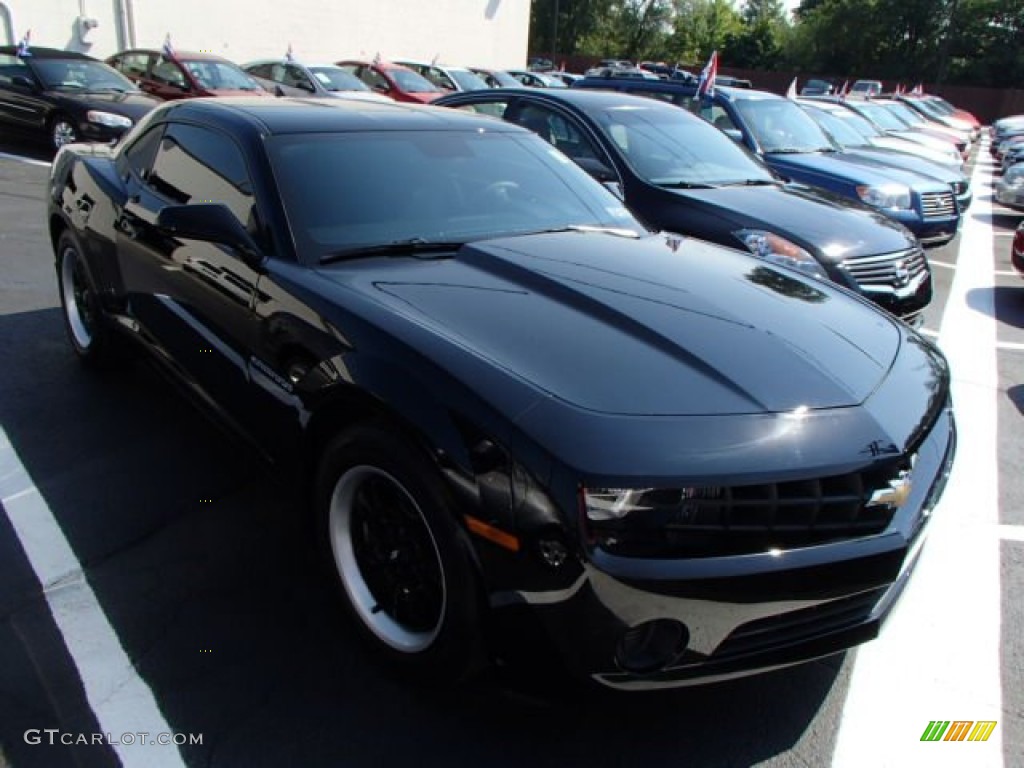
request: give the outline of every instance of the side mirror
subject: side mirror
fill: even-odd
[[[725,134],[734,141],[739,144],[743,145],[743,137],[742,132],[738,129],[732,128],[730,129],[722,129]]]
[[[373,90],[379,93],[385,94],[389,93],[390,89],[389,85],[383,84],[377,84],[373,86]]]
[[[14,75],[11,79],[11,84],[32,90],[36,90],[36,84],[28,77],[21,75]]]
[[[238,252],[244,262],[253,269],[260,270],[263,260],[259,247],[238,220],[224,204],[193,204],[195,205],[168,206],[161,209],[156,218],[156,227],[170,237],[196,240],[228,246]]]
[[[273,94],[277,97],[283,97],[286,95],[281,85],[276,85],[273,90]]]
[[[310,93],[315,93],[315,88],[310,82],[300,81],[295,84],[297,88],[306,91]]]
[[[612,169],[596,158],[583,157],[574,159],[577,165],[598,181],[604,183],[618,181],[618,176]]]

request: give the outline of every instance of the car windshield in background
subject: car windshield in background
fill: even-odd
[[[902,104],[896,103],[887,103],[884,107],[907,123],[912,126],[918,126],[927,125],[928,121],[923,117],[912,109]]]
[[[370,91],[369,87],[353,74],[339,67],[333,66],[312,66],[308,69],[316,79],[329,91]]]
[[[32,65],[38,77],[47,89],[95,92],[99,91],[126,92],[137,92],[137,88],[132,82],[104,63],[82,59],[62,59],[40,58],[32,60]]]
[[[211,90],[247,90],[256,91],[261,90],[261,86],[245,72],[231,63],[211,60],[186,60],[181,63],[193,76],[202,87]]]
[[[319,261],[337,254],[396,243],[461,243],[479,239],[541,231],[592,227],[644,232],[618,199],[546,142],[530,134],[440,131],[391,131],[371,133],[298,134],[275,136],[267,141],[271,160],[297,246],[306,258]]]
[[[887,131],[891,130],[900,131],[905,130],[910,126],[907,122],[899,118],[884,106],[879,104],[864,103],[856,106],[855,110],[866,116]]]
[[[388,73],[398,85],[401,90],[408,93],[424,93],[443,92],[443,90],[435,85],[425,78],[412,70],[404,69],[391,69]]]
[[[597,114],[596,118],[609,138],[619,147],[636,173],[650,183],[665,186],[679,185],[716,186],[755,183],[773,183],[773,176],[762,164],[752,158],[731,139],[712,125],[681,112],[677,115],[662,109],[647,109],[630,107],[609,109]]]
[[[454,79],[461,89],[465,91],[482,90],[489,88],[486,82],[476,74],[468,70],[452,69],[447,71],[452,79]]]
[[[843,111],[822,110],[854,130],[870,144],[870,139],[881,137],[882,133],[874,127],[870,121],[863,117],[853,112],[844,109]]]
[[[811,108],[809,113],[816,122],[828,132],[837,143],[844,147],[861,147],[870,146],[869,142],[855,129],[845,121],[826,111]]]
[[[781,99],[741,99],[736,102],[736,108],[747,122],[757,141],[766,153],[799,153],[829,151],[834,151],[835,147],[814,120],[793,102]]]

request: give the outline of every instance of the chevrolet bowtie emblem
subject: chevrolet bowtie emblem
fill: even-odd
[[[876,490],[872,494],[866,505],[867,507],[886,506],[895,509],[903,505],[909,497],[912,489],[912,482],[909,470],[901,470],[897,477],[889,481],[889,487]]]

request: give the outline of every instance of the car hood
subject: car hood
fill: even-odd
[[[844,151],[844,156],[854,162],[859,162],[879,167],[883,169],[894,168],[913,173],[948,186],[952,183],[966,181],[962,173],[952,171],[947,167],[941,166],[923,159],[910,156],[900,152],[878,148],[852,148]]]
[[[73,108],[102,110],[129,117],[135,122],[162,102],[158,99],[142,93],[91,92],[71,93],[64,91],[48,91],[48,95],[59,105]]]
[[[392,335],[447,366],[454,375],[470,382],[480,394],[497,396],[501,374],[531,386],[541,399],[553,399],[595,413],[626,415],[708,415],[766,413],[853,406],[864,401],[884,379],[900,347],[901,331],[890,317],[832,287],[734,251],[692,239],[652,236],[637,240],[607,234],[570,232],[521,236],[477,242],[463,247],[451,258],[427,261],[401,258],[370,259],[323,268],[320,274],[383,306],[373,316]]]
[[[729,221],[737,228],[758,228],[773,232],[792,240],[822,259],[835,263],[849,258],[895,252],[915,247],[916,240],[902,225],[872,208],[822,189],[796,184],[758,186],[731,186],[705,189],[661,190],[666,193],[685,198],[693,204],[710,209],[719,217]]]
[[[844,181],[851,185],[878,185],[894,182],[899,182],[920,192],[948,191],[947,187],[903,170],[863,162],[845,153],[766,154],[765,159],[768,164],[784,175],[791,173],[799,180],[801,173],[808,173],[818,177],[829,177]]]

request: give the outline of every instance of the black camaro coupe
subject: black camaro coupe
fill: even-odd
[[[100,366],[139,348],[284,470],[305,482],[323,556],[355,625],[377,651],[412,674],[461,678],[511,635],[508,622],[540,626],[573,671],[619,689],[671,686],[756,672],[838,652],[873,637],[911,573],[954,455],[954,430],[946,362],[932,344],[864,300],[802,273],[698,240],[651,234],[640,227],[612,194],[544,141],[520,127],[452,110],[411,105],[280,100],[179,101],[153,110],[117,147],[65,146],[53,164],[47,213],[68,337],[82,362]]]

